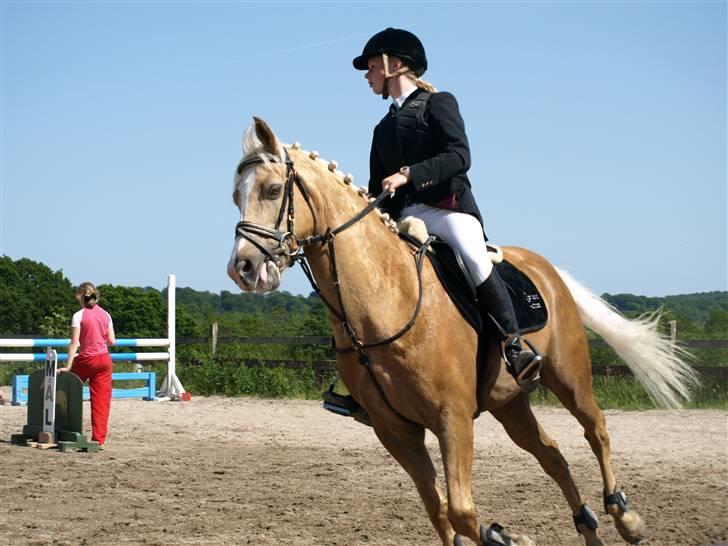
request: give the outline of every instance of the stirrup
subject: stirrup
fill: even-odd
[[[506,369],[514,378],[523,392],[529,393],[537,387],[540,381],[540,373],[543,361],[543,358],[529,341],[521,336],[511,335],[505,341],[502,345],[502,356],[506,364]],[[519,348],[514,362],[510,349],[515,345]],[[521,342],[525,342],[528,348],[521,348]]]
[[[339,394],[333,391],[333,383],[330,388],[322,393],[323,403],[323,408],[335,414],[348,417],[352,417],[356,421],[367,426],[373,426],[368,414],[364,408],[354,400],[352,396]]]
[[[359,404],[351,396],[339,394],[330,389],[322,393],[323,403],[323,408],[339,415],[350,417],[359,410]]]

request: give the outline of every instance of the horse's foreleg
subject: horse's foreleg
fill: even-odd
[[[471,487],[472,471],[473,431],[472,414],[468,415],[465,411],[459,412],[455,408],[450,407],[443,410],[440,428],[436,433],[439,440],[447,483],[448,495],[448,516],[453,527],[458,534],[469,538],[477,544],[483,544],[480,535],[480,527],[472,497]]]
[[[568,464],[558,448],[557,443],[546,434],[537,421],[530,407],[527,395],[521,394],[507,404],[491,412],[504,427],[509,436],[518,446],[534,455],[544,470],[560,487],[568,503],[575,518],[579,517],[591,520],[590,514],[584,512],[584,503],[569,470]],[[587,546],[599,546],[603,545],[596,532],[596,524],[595,520],[588,523],[579,523],[578,528],[585,538]]]
[[[503,534],[497,525],[487,529],[479,524],[471,492],[473,443],[473,417],[464,410],[459,411],[451,406],[442,410],[440,427],[436,432],[440,445],[447,482],[448,494],[448,516],[453,527],[458,535],[469,538],[478,545],[509,544],[516,546],[534,546],[533,542],[527,535]],[[459,536],[456,545],[463,544]]]
[[[402,423],[398,426],[391,422],[379,422],[375,417],[373,421],[375,432],[383,445],[401,465],[413,480],[422,499],[431,522],[437,531],[444,545],[451,546],[454,540],[455,533],[448,519],[447,502],[436,482],[436,472],[424,442],[425,436],[424,428]]]

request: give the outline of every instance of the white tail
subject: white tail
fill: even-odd
[[[625,362],[656,404],[666,407],[675,408],[681,407],[681,399],[690,400],[690,387],[698,384],[697,374],[684,359],[691,356],[687,351],[673,345],[669,338],[657,332],[657,326],[660,316],[660,311],[632,320],[623,317],[616,309],[572,278],[567,272],[557,269],[573,296],[584,325],[600,335],[617,353]]]

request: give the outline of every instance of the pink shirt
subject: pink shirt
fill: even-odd
[[[80,335],[79,339],[80,343],[79,355],[86,356],[95,356],[108,352],[107,342],[109,325],[113,323],[110,314],[98,305],[96,305],[92,308],[83,308],[74,314],[72,320],[72,327],[76,327],[80,328]]]

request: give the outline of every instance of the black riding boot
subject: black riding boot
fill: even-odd
[[[506,358],[509,372],[513,375],[520,384],[537,380],[542,358],[532,346],[524,349],[521,343],[520,332],[514,308],[506,287],[497,270],[494,268],[486,280],[476,288],[478,303],[483,320],[487,322],[489,315],[495,322],[505,343],[503,352]]]

